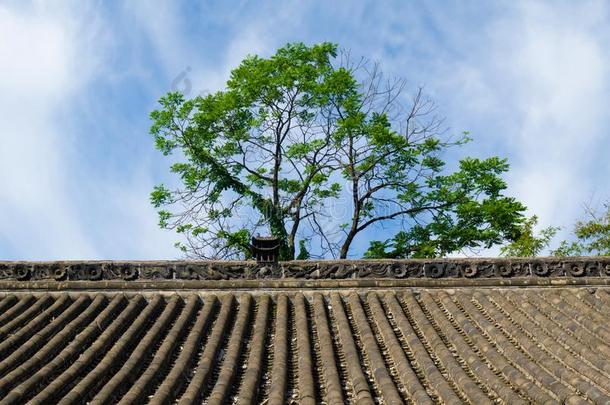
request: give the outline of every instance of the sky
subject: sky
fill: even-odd
[[[101,259],[173,259],[182,256],[173,246],[179,236],[158,227],[156,213],[149,203],[149,194],[155,184],[175,182],[168,170],[170,162],[154,149],[148,117],[162,94],[177,89],[190,96],[221,89],[231,71],[248,53],[268,56],[287,42],[331,42],[380,63],[386,74],[404,77],[413,88],[421,85],[436,102],[452,132],[469,131],[474,141],[459,152],[466,156],[486,157],[496,155],[509,158],[508,193],[525,203],[540,220],[539,226],[563,226],[557,240],[568,237],[574,220],[582,216],[584,203],[598,204],[609,197],[610,138],[607,134],[610,118],[610,3],[599,1],[435,1],[214,1],[196,2],[127,0],[122,2],[80,1],[0,1],[0,260]],[[356,244],[362,248],[368,236],[363,235]]]

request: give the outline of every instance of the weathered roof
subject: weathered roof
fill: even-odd
[[[474,259],[410,260],[300,260],[281,262],[277,265],[258,264],[252,261],[68,261],[42,262],[0,262],[0,280],[48,280],[65,281],[136,280],[207,280],[278,279],[345,279],[350,278],[363,279],[435,279],[458,278],[480,279],[495,278],[508,279],[524,277],[603,277],[610,276],[610,257],[586,258],[582,257],[568,258],[506,258],[500,259],[478,258]]]
[[[277,279],[231,280],[154,280],[141,277],[142,266],[138,267],[137,281],[103,278],[99,281],[58,281],[30,276],[28,281],[16,280],[13,273],[0,282],[0,404],[146,403],[300,403],[474,403],[610,403],[610,297],[609,278],[603,274],[606,258],[577,260],[586,270],[582,278],[571,275],[469,278],[377,278],[338,280]],[[32,273],[40,264],[26,264]],[[443,267],[454,262],[434,262]],[[492,267],[502,262],[488,261]]]

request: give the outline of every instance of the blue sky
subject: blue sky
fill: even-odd
[[[173,245],[178,236],[157,228],[157,217],[148,200],[153,184],[173,181],[168,172],[169,163],[156,152],[148,132],[148,115],[161,95],[174,88],[192,95],[222,88],[230,70],[248,53],[268,55],[288,41],[333,41],[353,52],[380,62],[386,73],[406,78],[411,86],[424,85],[453,131],[469,130],[475,141],[459,152],[464,155],[508,157],[513,167],[508,177],[510,193],[524,202],[540,219],[540,226],[562,225],[564,236],[581,213],[583,204],[608,199],[610,94],[610,9],[607,2],[462,1],[458,2],[396,1],[294,1],[272,2],[240,0],[211,2],[143,1],[103,2],[0,1],[0,259],[148,259],[181,257]]]

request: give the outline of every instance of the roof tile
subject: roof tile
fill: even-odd
[[[336,290],[317,288],[286,289],[206,290],[157,291],[141,290],[15,291],[0,292],[0,334],[5,338],[0,344],[0,403],[71,404],[91,403],[158,404],[231,403],[252,404],[266,401],[270,404],[295,403],[472,403],[604,403],[610,401],[610,317],[606,309],[610,299],[608,287],[557,286],[553,287],[440,287],[360,288],[352,280]]]

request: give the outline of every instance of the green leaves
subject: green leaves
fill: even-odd
[[[152,193],[150,197],[152,205],[156,208],[158,208],[163,205],[171,204],[171,193],[165,186],[161,184],[162,185],[155,186]]]
[[[162,228],[167,228],[168,226],[168,222],[172,215],[169,211],[163,210],[159,210],[158,213],[159,222],[159,226]]]
[[[466,249],[481,247],[487,248],[507,240],[513,240],[521,234],[521,224],[525,207],[513,198],[502,196],[500,192],[507,187],[499,175],[509,169],[505,160],[493,157],[485,160],[466,158],[460,162],[460,170],[445,176],[433,176],[427,182],[425,192],[415,192],[412,186],[400,195],[401,201],[412,209],[404,215],[417,219],[418,223],[406,231],[401,231],[392,238],[384,241],[373,241],[364,256],[368,257],[414,258],[421,257],[436,257]]]
[[[375,224],[398,223],[402,230],[385,240],[372,242],[366,257],[426,257],[446,254],[465,248],[491,245],[518,236],[524,207],[513,199],[503,196],[506,185],[501,176],[509,169],[506,161],[495,157],[483,159],[464,158],[455,172],[447,174],[443,154],[448,148],[461,145],[469,140],[467,133],[453,141],[446,138],[432,103],[418,90],[409,101],[403,95],[404,81],[384,78],[376,64],[367,65],[366,61],[351,63],[348,53],[341,56],[342,65],[337,64],[338,46],[325,42],[309,46],[302,43],[287,44],[268,57],[248,56],[232,71],[224,89],[208,95],[187,99],[178,92],[169,93],[159,99],[159,108],[151,113],[151,132],[158,150],[164,155],[176,154],[170,171],[177,176],[178,186],[173,191],[160,184],[151,193],[151,203],[159,212],[159,226],[174,230],[186,239],[177,246],[188,255],[207,258],[249,258],[249,239],[254,233],[271,234],[280,239],[280,258],[287,260],[295,258],[298,241],[299,257],[310,257],[304,243],[323,250],[315,255],[346,257],[357,234]],[[335,218],[335,204],[340,204],[347,214],[351,218]]]
[[[310,254],[308,250],[307,249],[305,240],[300,240],[299,243],[299,252],[296,258],[298,260],[306,260],[310,258]]]
[[[186,101],[181,93],[177,92],[170,92],[159,100],[162,109],[153,111],[150,116],[153,123],[149,132],[154,136],[156,147],[165,155],[169,155],[176,147],[180,146],[179,140],[175,138],[181,129],[181,122],[188,120],[192,112],[194,104],[192,101]]]
[[[531,257],[538,256],[545,249],[549,246],[552,239],[561,228],[555,227],[548,227],[543,229],[536,235],[534,228],[538,222],[538,217],[534,215],[524,221],[519,231],[520,232],[517,238],[512,242],[500,248],[500,253],[505,256],[512,257]]]
[[[586,217],[576,222],[574,230],[575,241],[569,242],[564,240],[557,249],[552,252],[556,256],[584,256],[588,255],[599,256],[610,256],[610,203],[605,203],[601,212],[590,207],[586,206]]]
[[[238,231],[232,232],[221,230],[223,231],[218,232],[217,236],[222,242],[223,248],[231,250],[236,250],[242,253],[245,259],[249,259],[251,255],[250,242],[251,236],[250,232],[246,229],[239,229]]]
[[[301,42],[287,45],[268,58],[249,56],[232,72],[224,90],[188,101],[179,93],[169,93],[159,100],[160,108],[151,113],[151,131],[158,149],[166,156],[179,148],[184,159],[172,165],[171,171],[179,176],[182,186],[172,193],[160,185],[151,193],[151,201],[155,207],[175,208],[174,212],[163,210],[160,222],[164,227],[174,229],[188,237],[189,252],[224,257],[243,257],[246,231],[250,234],[258,229],[279,237],[281,241],[281,258],[292,259],[295,254],[294,238],[305,208],[322,207],[325,202],[338,196],[339,187],[329,182],[330,162],[334,155],[331,137],[324,114],[332,100],[345,100],[349,89],[353,93],[355,83],[347,71],[335,68],[331,63],[337,52],[337,45],[329,43],[307,46]],[[242,207],[251,207],[255,215],[242,216],[238,210]],[[206,233],[194,231],[206,228]]]
[[[270,106],[284,100],[291,90],[297,90],[308,96],[298,99],[298,107],[310,108],[324,104],[329,95],[328,83],[324,80],[332,71],[331,59],[336,55],[337,49],[336,44],[323,43],[308,47],[302,43],[293,43],[281,48],[270,59],[264,59],[257,56],[249,56],[232,73],[227,85],[229,91],[239,95],[244,104]]]

